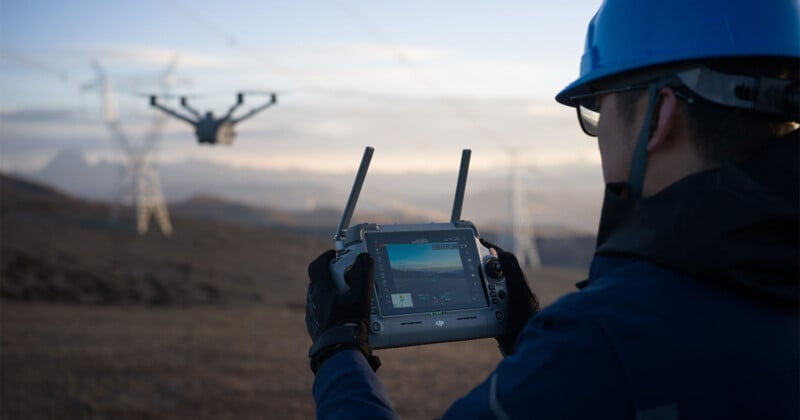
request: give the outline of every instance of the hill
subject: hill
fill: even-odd
[[[200,195],[170,206],[170,211],[175,215],[200,220],[229,223],[235,225],[266,227],[272,230],[309,236],[329,242],[341,217],[341,210],[330,208],[319,208],[303,211],[288,211],[233,202],[217,196]],[[579,233],[566,229],[551,228],[536,236],[535,241],[542,262],[545,266],[572,268],[587,271],[592,258],[595,242],[595,236]],[[418,223],[431,221],[431,219],[421,219],[417,213],[389,210],[378,213],[369,213],[357,211],[353,219],[358,222],[367,221],[381,224],[394,223]],[[481,235],[504,249],[512,249],[513,239],[507,231],[497,230],[497,226],[490,226],[486,229],[479,225]]]
[[[54,418],[65,419],[107,418],[122,419],[251,419],[304,419],[313,417],[312,382],[307,357],[309,342],[304,323],[307,261],[330,246],[330,239],[253,224],[247,225],[174,212],[175,235],[166,238],[156,231],[138,237],[130,220],[108,221],[108,206],[78,199],[47,187],[0,175],[0,373],[0,419]],[[439,417],[449,404],[486,378],[501,358],[494,340],[484,339],[377,351],[384,364],[378,372],[401,416],[414,419]],[[585,271],[550,267],[527,273],[530,284],[544,306],[571,289]],[[186,210],[199,212],[204,205],[219,215],[238,215],[232,219],[261,220],[262,216],[277,222],[294,214],[261,214],[259,210],[200,198]]]
[[[308,260],[330,246],[325,241],[312,237],[264,228],[177,216],[173,217],[175,232],[171,237],[164,237],[154,228],[145,236],[136,235],[131,220],[125,217],[110,222],[108,206],[75,198],[46,187],[6,176],[0,176],[0,279],[0,295],[6,299],[104,303],[189,304],[199,303],[258,302],[292,299],[300,305],[303,301],[306,267]]]
[[[147,235],[136,236],[131,218],[132,210],[127,208],[117,220],[109,220],[110,210],[106,204],[76,198],[49,187],[0,174],[0,296],[9,299],[97,303],[182,304],[261,302],[291,302],[302,306],[306,282],[306,266],[312,258],[331,246],[331,227],[338,223],[339,214],[334,210],[323,209],[295,212],[266,209],[207,196],[196,197],[171,207],[175,234],[165,238],[153,227]],[[573,267],[584,270],[590,257],[593,238],[581,236],[538,238],[537,242],[543,262],[549,267],[548,276],[559,272],[559,267]],[[360,216],[380,223],[413,221],[407,215],[398,213]],[[510,239],[503,235],[485,231],[483,235],[501,246]]]
[[[293,212],[330,208],[341,209],[349,193],[356,167],[352,171],[336,172],[292,170],[262,169],[238,167],[213,162],[188,159],[174,162],[162,162],[156,166],[166,199],[171,205],[198,196],[213,196],[232,202]],[[571,231],[593,235],[596,231],[603,190],[597,167],[582,165],[567,165],[556,167],[520,167],[519,172],[522,198],[525,203],[523,217],[533,221],[537,234],[552,237],[551,232]],[[367,178],[357,209],[373,214],[403,214],[417,221],[440,221],[449,218],[458,167],[451,167],[438,172],[371,172]],[[117,161],[89,161],[79,150],[67,149],[54,156],[42,169],[23,174],[26,178],[54,186],[73,195],[93,200],[112,200],[118,193],[125,167]],[[508,170],[502,166],[491,169],[476,169],[470,172],[462,215],[484,229],[501,231],[510,229],[510,182]]]

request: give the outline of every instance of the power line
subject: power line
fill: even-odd
[[[26,69],[51,76],[54,76],[64,83],[70,83],[69,75],[67,71],[58,67],[55,65],[8,47],[0,47],[0,60],[11,62]]]
[[[336,3],[339,7],[354,23],[362,28],[366,34],[383,47],[389,53],[396,58],[398,64],[405,67],[430,91],[450,110],[453,115],[466,122],[488,143],[494,146],[506,146],[505,142],[494,132],[478,122],[479,118],[467,109],[457,100],[446,94],[444,89],[441,89],[425,71],[417,65],[399,49],[393,41],[381,31],[379,27],[357,11],[344,0],[337,0]]]
[[[240,51],[248,58],[256,60],[270,68],[270,70],[288,79],[297,83],[307,89],[322,91],[331,90],[307,81],[298,76],[301,72],[296,69],[279,62],[271,58],[271,56],[262,50],[250,46],[237,37],[234,33],[230,32],[223,27],[217,24],[210,18],[204,16],[198,13],[193,12],[191,7],[186,7],[177,0],[160,0],[162,4],[166,6],[179,17],[206,32],[224,39],[227,46]]]
[[[344,89],[322,85],[316,82],[302,77],[299,70],[273,59],[271,55],[258,48],[251,47],[247,42],[217,23],[211,18],[204,16],[181,4],[179,0],[162,0],[160,1],[179,17],[206,32],[226,40],[228,46],[239,51],[248,58],[256,60],[267,66],[275,73],[298,84],[298,89],[328,96],[355,96],[377,101],[391,100],[392,95],[351,89]],[[379,27],[344,1],[340,0],[336,3],[342,12],[395,59],[396,64],[406,69],[426,91],[430,92],[452,115],[472,128],[479,138],[491,146],[507,146],[507,144],[498,134],[479,123],[480,117],[468,109],[458,100],[449,95],[422,69],[418,66],[392,42]]]

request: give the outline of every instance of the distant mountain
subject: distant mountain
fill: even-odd
[[[320,217],[320,213],[272,212],[208,197],[197,197],[182,204],[193,216],[183,215],[179,206],[173,210],[174,235],[166,238],[155,229],[142,236],[136,234],[131,217],[110,222],[108,205],[79,199],[49,187],[0,174],[0,299],[11,300],[105,304],[182,305],[231,304],[287,305],[302,308],[306,291],[308,262],[333,244],[329,236],[309,235],[291,228],[292,224],[307,225],[309,218]],[[547,268],[528,272],[532,287],[548,299],[563,291],[568,285],[584,276],[586,259],[591,252],[580,248],[587,238],[540,238],[538,242]],[[546,250],[554,243],[560,244],[562,252],[554,256]],[[261,223],[279,223],[282,228],[257,226]],[[245,221],[241,223],[220,222],[213,218]],[[331,218],[339,215],[329,212]]]
[[[0,173],[0,213],[7,218],[33,219],[46,213],[53,220],[64,220],[70,218],[75,219],[76,215],[81,215],[86,218],[107,217],[107,212],[105,207],[97,203],[78,199],[53,187]]]
[[[340,211],[335,209],[319,209],[293,212],[266,208],[227,201],[221,198],[206,195],[192,198],[170,206],[170,211],[174,214],[199,220],[210,220],[248,226],[263,227],[281,231],[294,232],[301,232],[323,240],[331,240],[341,217]],[[588,268],[593,254],[595,240],[594,236],[551,227],[538,232],[536,243],[542,262],[547,265],[580,268]],[[384,224],[391,223],[414,223],[420,221],[412,215],[399,211],[376,214],[359,212],[354,219]],[[513,242],[510,232],[493,225],[479,228],[483,236],[505,249],[511,249]]]
[[[190,160],[155,166],[161,180],[162,188],[168,201],[177,202],[201,195],[213,195],[240,202],[294,210],[312,208],[321,203],[344,202],[347,184],[330,181],[337,176],[290,171],[267,171],[239,168],[207,162]],[[39,171],[21,174],[25,178],[55,186],[62,190],[75,195],[96,200],[111,201],[116,197],[126,167],[122,163],[100,162],[90,165],[79,151],[68,149],[58,154]]]
[[[109,206],[80,199],[45,186],[0,174],[0,296],[4,299],[84,303],[165,304],[204,304],[257,302],[271,304],[301,301],[305,293],[305,272],[309,260],[330,246],[328,242],[297,233],[173,215],[174,234],[166,238],[153,228],[145,235],[137,235],[132,217],[108,220]],[[278,295],[272,293],[278,287],[283,292]]]
[[[236,302],[255,302],[278,303],[301,301],[305,291],[305,270],[310,259],[332,246],[332,236],[339,217],[339,211],[322,209],[297,212],[266,209],[207,196],[200,196],[171,206],[174,234],[166,238],[153,228],[144,236],[136,235],[131,208],[118,220],[109,220],[109,205],[74,197],[47,186],[0,174],[0,298],[91,303],[197,304]],[[593,249],[593,237],[579,236],[537,237],[542,262],[549,267],[571,268],[578,278],[586,269]],[[361,212],[360,217],[382,223],[396,221],[409,222],[402,213],[377,215]],[[484,230],[482,235],[504,247],[508,238],[505,234]],[[284,292],[279,295],[272,294],[278,288]]]
[[[301,232],[325,239],[331,239],[342,217],[341,210],[330,208],[316,208],[309,210],[291,211],[257,206],[229,201],[221,197],[208,195],[200,195],[177,203],[169,204],[170,211],[174,214],[199,220],[210,220],[248,226],[268,227],[279,230]],[[408,214],[399,209],[380,213],[367,213],[360,211],[356,213],[356,220],[378,223],[412,223],[420,221],[412,214]]]
[[[277,209],[272,209],[228,201],[220,197],[208,195],[198,195],[187,200],[170,204],[170,211],[174,214],[201,220],[210,220],[250,226],[266,226],[290,230],[297,230],[315,232],[326,229],[330,231],[330,237],[334,229],[330,226],[335,226],[340,216],[337,211],[330,209],[316,209],[311,211],[295,212]]]
[[[332,209],[342,209],[349,193],[355,170],[351,173],[319,173],[304,171],[287,171],[247,169],[206,162],[186,160],[157,166],[163,190],[168,202],[178,203],[198,197],[216,197],[225,201],[289,212],[314,212],[321,208],[324,215]],[[558,174],[533,168],[523,172],[528,215],[538,234],[592,233],[596,228],[602,196],[602,189],[594,169],[581,167],[558,168]],[[396,223],[402,220],[417,222],[444,221],[450,217],[456,177],[456,170],[444,173],[376,173],[368,175],[356,210],[375,215],[383,215],[381,219]],[[105,162],[89,164],[79,152],[68,150],[58,155],[40,171],[23,175],[27,178],[53,185],[69,193],[95,200],[110,201],[115,199],[124,168],[121,164]],[[500,231],[510,229],[509,182],[505,173],[479,172],[470,173],[462,216],[482,227]],[[240,219],[260,220],[266,216],[241,208]],[[355,217],[353,222],[377,220],[361,220]],[[571,180],[568,185],[564,181],[565,177]],[[269,217],[283,217],[276,214]],[[313,218],[309,222],[320,220]]]
[[[116,183],[124,168],[120,165],[102,163],[95,165],[90,165],[86,160],[82,152],[75,149],[65,149],[57,155],[38,172],[23,174],[26,178],[48,184],[73,195],[98,200],[112,200]]]

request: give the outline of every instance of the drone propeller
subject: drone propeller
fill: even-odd
[[[175,99],[179,99],[183,98],[192,99],[207,97],[209,95],[197,94],[183,94],[168,92],[170,93],[149,93],[137,92],[132,94],[133,96],[140,97],[151,97],[155,96],[161,99],[168,99],[166,100]]]
[[[158,92],[135,92],[130,94],[137,97],[143,97],[147,98],[155,96],[159,99],[172,100],[185,98],[188,99],[196,99],[218,97],[230,97],[232,92],[228,91],[229,92],[215,92],[211,93],[207,92],[199,93]],[[234,94],[237,99],[242,98],[245,96],[274,96],[290,94],[295,91],[289,90],[251,90],[237,90]]]
[[[239,90],[238,92],[242,94],[249,95],[264,96],[281,95],[290,94],[294,92],[291,90]]]

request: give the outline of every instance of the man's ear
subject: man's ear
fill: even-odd
[[[675,94],[673,88],[667,86],[660,89],[658,95],[659,106],[653,121],[653,131],[647,146],[647,151],[651,152],[665,145],[675,127],[677,121],[678,105],[678,99]]]

